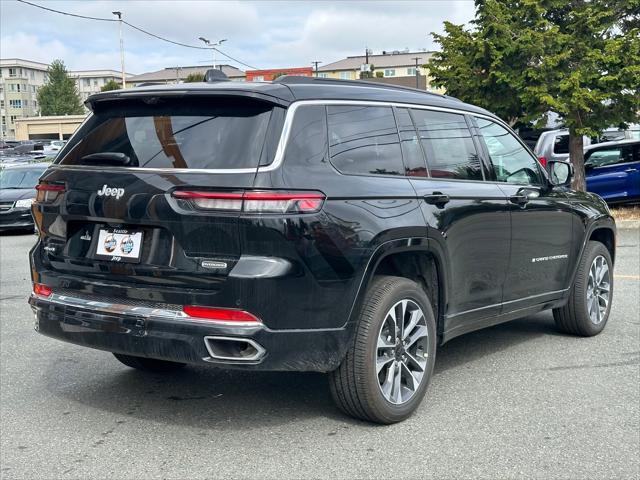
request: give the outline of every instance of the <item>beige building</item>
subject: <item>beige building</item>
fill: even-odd
[[[21,140],[56,139],[64,140],[68,139],[82,123],[85,119],[87,115],[67,115],[63,116],[42,116],[18,118],[15,121],[15,140]]]
[[[430,62],[433,52],[427,51],[416,51],[412,52],[406,51],[384,51],[380,54],[370,54],[367,59],[366,55],[356,56],[351,56],[341,60],[327,64],[318,68],[318,77],[351,80],[359,79],[362,71],[371,71],[375,80],[382,79],[404,79],[393,83],[404,84],[408,82],[407,86],[412,83],[406,78],[416,78],[416,71],[421,78],[420,86],[430,91],[440,91],[431,87],[430,78],[428,74],[428,70],[421,67]],[[416,70],[416,57],[418,65]],[[414,82],[411,86],[415,86]]]
[[[48,64],[13,58],[11,59],[0,59],[0,138],[14,139],[16,135],[16,127],[15,123],[17,119],[37,115],[39,111],[37,100],[37,90],[49,80],[47,74]]]
[[[122,75],[120,71],[112,70],[84,70],[80,71],[70,71],[68,75],[76,81],[76,87],[82,102],[84,102],[90,95],[100,92],[102,87],[111,80],[115,80],[120,86],[122,82]],[[125,78],[131,78],[131,74],[125,73]]]
[[[203,74],[211,67],[201,66],[168,67],[159,71],[149,72],[133,76],[129,80],[133,86],[138,86],[145,83],[151,83],[172,84],[181,83],[191,74]],[[245,81],[245,72],[235,67],[228,65],[218,65],[218,68],[222,70],[231,81]]]

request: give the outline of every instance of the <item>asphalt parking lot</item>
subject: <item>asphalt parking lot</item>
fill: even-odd
[[[11,234],[0,237],[0,478],[354,478],[472,477],[495,478],[640,478],[640,229],[619,230],[613,310],[607,327],[601,336],[585,339],[558,334],[548,312],[454,339],[438,351],[435,374],[427,397],[415,416],[394,426],[375,426],[346,418],[332,405],[325,376],[318,374],[228,372],[194,366],[170,375],[143,374],[120,365],[110,354],[58,342],[33,332],[33,316],[25,300],[31,290],[27,254],[36,236]]]

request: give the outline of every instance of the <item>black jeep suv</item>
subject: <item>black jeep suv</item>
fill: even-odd
[[[616,227],[604,201],[596,195],[570,190],[571,165],[554,161],[547,172],[507,125],[489,112],[446,96],[378,84],[284,77],[272,83],[211,82],[139,88],[96,94],[87,101],[92,113],[41,178],[33,212],[41,236],[30,254],[34,289],[30,299],[39,333],[73,343],[107,351],[129,367],[159,371],[194,363],[227,368],[329,372],[331,393],[340,408],[351,416],[390,424],[410,416],[424,396],[434,367],[437,346],[464,333],[551,308],[560,330],[586,337],[603,330],[611,308]]]

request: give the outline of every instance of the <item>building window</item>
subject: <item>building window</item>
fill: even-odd
[[[317,76],[319,78],[329,78],[329,74],[327,73],[318,73]]]
[[[85,86],[90,86],[91,84],[91,79],[87,78],[84,79]]]
[[[253,81],[256,82],[263,82],[264,80],[264,76],[260,75],[258,76],[253,77]]]
[[[36,87],[35,85],[31,85],[31,87],[32,93],[36,93]]]
[[[5,106],[5,102],[4,100],[0,100],[0,108],[4,108]]]
[[[350,80],[351,78],[351,72],[347,71],[345,72],[340,72],[340,79],[346,80]]]
[[[9,68],[9,77],[16,77],[17,75],[17,69],[13,68]]]
[[[416,74],[416,67],[410,67],[408,68],[407,69],[407,75],[410,76],[415,76]]]
[[[2,115],[1,120],[2,125],[6,125],[6,118],[7,117],[3,116]]]
[[[396,75],[395,69],[385,69],[384,72],[384,76],[387,77],[392,77]]]
[[[10,123],[13,123],[11,124],[15,123],[15,121],[17,117],[16,115],[11,115],[10,118]]]
[[[96,86],[98,86],[98,79],[94,79],[93,81],[93,85]]]
[[[22,105],[21,100],[17,99],[19,100],[10,99],[9,101],[9,105],[10,107],[15,109],[22,108]]]
[[[26,108],[28,107],[28,100],[23,100],[23,107]]]
[[[35,80],[35,71],[32,70],[30,73],[30,78],[33,80]]]
[[[14,84],[9,84],[9,91],[16,91],[16,85]]]

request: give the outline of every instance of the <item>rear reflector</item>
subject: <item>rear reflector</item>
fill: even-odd
[[[547,164],[547,159],[544,157],[538,157],[538,160],[541,165],[546,168]]]
[[[35,283],[33,287],[33,291],[35,295],[45,297],[49,297],[53,294],[51,287],[47,286],[43,284]]]
[[[204,319],[212,321],[233,322],[247,322],[260,323],[260,320],[255,316],[243,310],[221,308],[194,306],[184,306],[183,310],[189,317]]]
[[[36,186],[36,201],[42,203],[49,203],[55,201],[59,195],[65,191],[65,186],[58,184],[53,184],[41,183]]]
[[[204,210],[241,211],[251,213],[314,213],[320,210],[325,199],[324,193],[316,192],[278,192],[270,191],[220,192],[192,191],[175,191],[172,195],[176,198],[188,200],[197,208]]]

